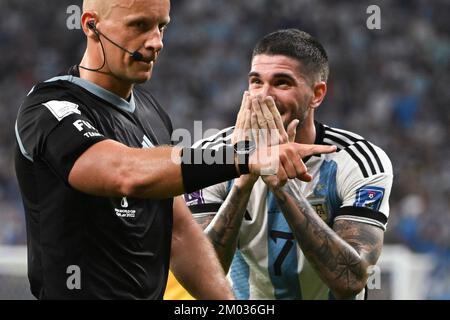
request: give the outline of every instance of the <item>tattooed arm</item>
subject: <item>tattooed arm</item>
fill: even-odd
[[[337,220],[332,229],[319,217],[302,194],[294,194],[289,187],[285,186],[284,188],[272,190],[289,225],[304,254],[337,299],[351,299],[365,287],[368,276],[368,266],[375,265],[381,252],[384,234],[382,229],[372,225],[346,220]]]
[[[247,206],[248,201],[254,184],[258,178],[252,175],[243,175],[236,179],[230,192],[221,199],[225,199],[217,213],[218,214],[195,218],[205,231],[204,231],[211,241],[213,245],[224,270],[227,273],[237,246],[237,242],[239,231]],[[252,99],[248,92],[244,92],[243,98],[231,139],[233,145],[238,141],[247,140],[251,140],[251,109]]]
[[[252,178],[243,176],[236,180],[226,199],[215,216],[211,215],[204,217],[195,218],[202,227],[213,245],[224,270],[228,272],[234,254],[236,249],[238,236],[241,224],[246,211],[252,188],[257,178]]]

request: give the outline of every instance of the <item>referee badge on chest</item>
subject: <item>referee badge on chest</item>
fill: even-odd
[[[328,205],[325,197],[308,197],[307,199],[310,204],[315,211],[323,221],[325,221],[327,224],[330,216],[329,207]]]

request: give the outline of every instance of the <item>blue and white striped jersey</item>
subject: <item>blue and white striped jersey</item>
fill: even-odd
[[[310,157],[305,163],[313,177],[312,181],[308,183],[295,179],[289,181],[287,185],[296,193],[301,193],[306,197],[319,216],[331,227],[336,220],[343,219],[352,220],[377,226],[385,230],[389,214],[389,206],[388,202],[393,179],[392,165],[385,152],[357,134],[316,123],[316,144],[336,145],[339,149],[336,153]],[[244,220],[239,233],[238,246],[228,276],[237,299],[329,299],[329,291],[305,258],[273,195],[260,178],[253,187]],[[215,185],[185,196],[186,201],[194,215],[205,215],[216,214],[230,191],[233,180]],[[214,136],[197,142],[193,147],[216,148],[230,142],[233,127],[223,130]]]

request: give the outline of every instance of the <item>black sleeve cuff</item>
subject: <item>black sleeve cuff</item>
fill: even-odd
[[[339,209],[335,217],[335,219],[339,217],[344,218],[344,216],[358,218],[362,221],[366,220],[367,222],[371,220],[377,222],[383,229],[387,223],[388,219],[383,213],[368,208],[362,207],[346,206],[348,207],[343,207]]]

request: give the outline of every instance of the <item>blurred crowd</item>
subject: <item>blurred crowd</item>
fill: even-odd
[[[171,22],[165,34],[165,46],[149,86],[172,118],[175,128],[193,129],[193,120],[203,120],[203,129],[226,127],[233,124],[246,83],[252,47],[261,36],[277,29],[291,27],[303,29],[319,39],[329,53],[330,65],[329,93],[316,118],[327,124],[357,132],[384,149],[393,161],[395,178],[391,199],[391,213],[386,238],[386,243],[403,243],[418,252],[427,252],[436,257],[437,282],[448,289],[429,293],[431,297],[443,297],[450,289],[450,151],[447,144],[450,126],[450,58],[450,5],[447,0],[393,0],[377,1],[381,11],[381,30],[368,30],[366,8],[376,1],[272,0],[172,0]],[[81,0],[50,0],[38,3],[25,0],[0,0],[0,112],[0,244],[25,244],[26,240],[23,210],[13,170],[14,122],[20,102],[35,83],[53,76],[78,63],[86,46],[81,30],[67,30],[68,5],[81,5]]]

